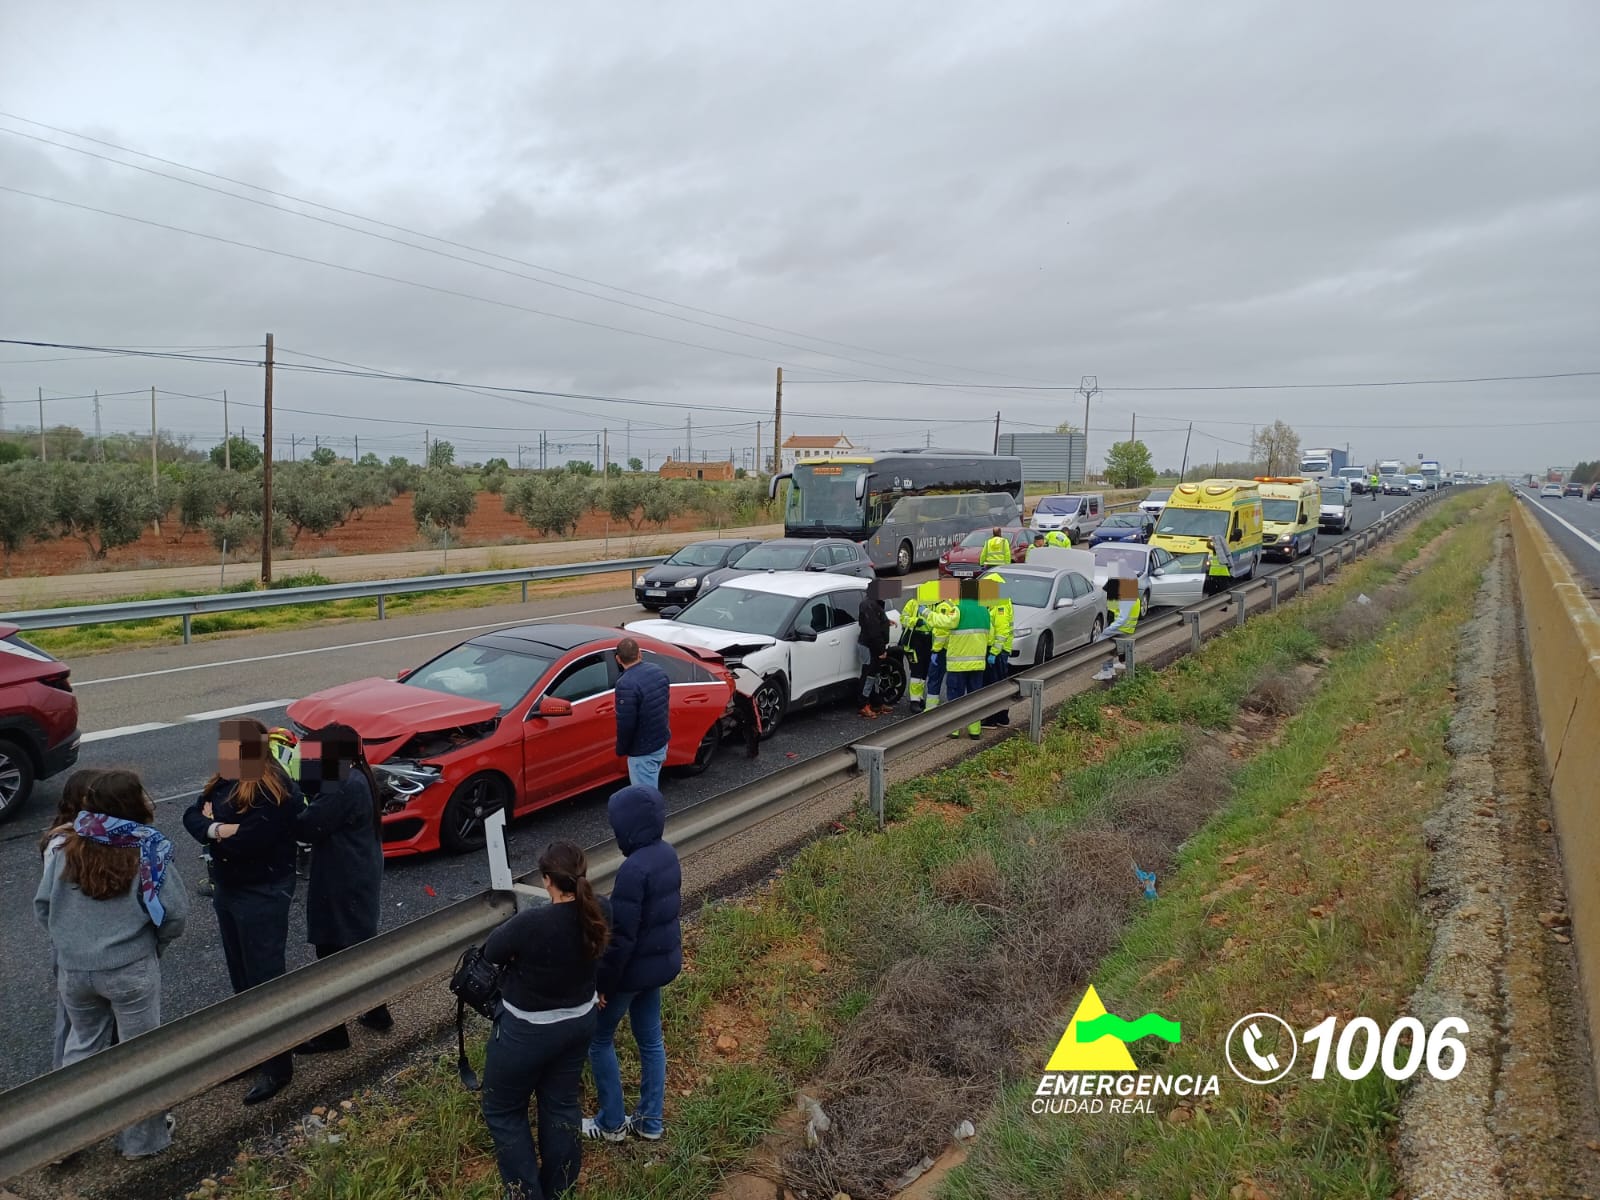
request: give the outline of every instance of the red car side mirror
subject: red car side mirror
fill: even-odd
[[[544,696],[537,701],[529,713],[529,717],[555,717],[570,716],[574,710],[571,701],[558,697]]]

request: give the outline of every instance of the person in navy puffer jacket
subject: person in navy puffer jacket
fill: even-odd
[[[663,796],[654,786],[628,786],[610,796],[608,816],[625,860],[617,872],[611,895],[611,939],[596,970],[601,1009],[588,1053],[599,1101],[597,1116],[583,1120],[584,1135],[614,1142],[624,1140],[630,1131],[647,1140],[661,1139],[667,1064],[661,1022],[661,989],[678,976],[682,968],[680,865],[676,850],[663,839],[666,813]],[[628,1016],[641,1063],[639,1104],[631,1115],[626,1114],[614,1036],[623,1016]]]
[[[636,639],[624,637],[618,644],[614,657],[621,672],[615,688],[615,704],[617,731],[616,754],[627,759],[630,784],[658,787],[660,773],[669,748],[670,682],[664,670],[653,663],[643,661]]]

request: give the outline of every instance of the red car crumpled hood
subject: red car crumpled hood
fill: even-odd
[[[383,678],[368,678],[330,688],[294,702],[288,709],[290,718],[305,728],[315,729],[336,721],[350,726],[366,741],[388,741],[415,733],[492,720],[500,715],[500,706],[492,701],[473,700]]]

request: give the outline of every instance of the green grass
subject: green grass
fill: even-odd
[[[996,927],[979,905],[941,900],[932,884],[944,870],[989,856],[1001,874],[1014,870],[1017,847],[1095,822],[1120,789],[1180,769],[1194,727],[1228,725],[1257,679],[1324,655],[1313,630],[1360,591],[1375,593],[1472,506],[1465,496],[1447,503],[1393,549],[1345,569],[1333,585],[1210,642],[1198,656],[1071,701],[1050,725],[1042,748],[1013,737],[947,770],[892,787],[890,832],[879,836],[862,814],[839,836],[808,845],[770,884],[742,902],[708,904],[689,932],[685,974],[670,989],[664,1017],[670,1054],[667,1141],[631,1144],[588,1155],[584,1197],[707,1197],[739,1165],[872,1002],[891,966],[913,956],[975,961],[995,939]],[[1232,806],[1185,847],[1180,872],[1163,876],[1163,900],[1136,922],[1093,978],[1114,1011],[1160,1010],[1183,1019],[1185,1042],[1168,1056],[1175,1068],[1231,1016],[1317,994],[1315,983],[1356,961],[1365,985],[1345,1001],[1383,1020],[1419,969],[1427,933],[1416,913],[1414,886],[1424,855],[1413,819],[1443,774],[1444,697],[1455,631],[1488,545],[1480,520],[1411,585],[1384,635],[1336,655],[1309,707],[1239,772]],[[1385,1145],[1396,1102],[1388,1088],[1326,1086],[1265,1112],[1266,1097],[1228,1094],[1185,1126],[1043,1122],[1024,1111],[1029,1089],[1019,1061],[994,1064],[1020,1083],[985,1126],[971,1164],[947,1183],[950,1196],[1166,1195],[1227,1195],[1241,1168],[1287,1182],[1283,1195],[1375,1195],[1391,1185]],[[364,1100],[343,1124],[343,1140],[243,1164],[225,1196],[430,1197],[465,1200],[498,1195],[488,1138],[447,1057],[416,1070],[394,1095]],[[1290,821],[1303,843],[1294,915],[1270,926],[1241,893],[1205,900],[1231,872],[1220,858],[1255,841],[1283,840]],[[1324,765],[1359,753],[1349,772],[1387,806],[1376,816],[1360,803],[1311,812],[1301,803]],[[1146,981],[1151,968],[1177,956],[1187,965],[1178,992]],[[1345,885],[1358,900],[1316,919],[1307,908]],[[1224,943],[1248,917],[1263,933],[1236,956]],[[1400,724],[1355,735],[1352,728],[1393,704]],[[736,1054],[718,1055],[712,1031],[730,1027],[741,1040]],[[1413,753],[1395,764],[1368,743],[1390,748],[1400,736]],[[629,1038],[620,1039],[625,1081],[636,1073]]]
[[[1136,1052],[1145,1065],[1157,1060],[1169,1072],[1222,1073],[1222,1096],[1184,1110],[1182,1123],[1156,1117],[1036,1116],[1029,1109],[1035,1077],[1010,1089],[968,1162],[943,1185],[945,1200],[1022,1196],[1225,1196],[1248,1180],[1272,1196],[1388,1197],[1397,1189],[1390,1148],[1400,1100],[1399,1087],[1376,1072],[1360,1083],[1312,1082],[1298,1071],[1282,1084],[1257,1090],[1231,1080],[1220,1055],[1222,1038],[1236,1017],[1258,1010],[1280,1013],[1302,1031],[1330,1013],[1369,1015],[1387,1027],[1421,977],[1432,936],[1417,897],[1428,859],[1420,823],[1436,803],[1449,767],[1444,741],[1452,710],[1451,677],[1459,628],[1469,615],[1488,550],[1487,522],[1476,522],[1471,535],[1452,539],[1413,583],[1383,637],[1338,654],[1311,705],[1289,723],[1281,740],[1242,768],[1231,807],[1187,846],[1159,904],[1133,925],[1093,978],[1109,1008],[1126,1014],[1156,1010],[1183,1021],[1183,1045]],[[1388,563],[1415,561],[1421,546],[1414,537]],[[1246,868],[1258,872],[1258,886],[1224,887]],[[1458,511],[1417,532],[1424,537],[1457,523]]]

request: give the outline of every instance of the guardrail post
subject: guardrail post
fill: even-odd
[[[1043,726],[1045,682],[1041,679],[1023,677],[1016,680],[1020,687],[1022,694],[1029,702],[1029,739],[1034,744],[1040,744],[1043,739]]]
[[[630,571],[630,587],[636,587],[638,580],[638,569],[633,567]]]
[[[1136,644],[1133,638],[1124,636],[1115,637],[1115,643],[1126,667],[1126,678],[1132,678],[1135,672]]]
[[[1191,611],[1187,611],[1182,614],[1190,627],[1191,652],[1198,653],[1202,647],[1202,638],[1200,624],[1200,613]]]
[[[1298,562],[1293,566],[1297,576],[1297,595],[1302,594],[1306,591],[1307,586],[1306,573],[1306,564],[1302,562]]]
[[[1279,604],[1279,578],[1276,574],[1269,577],[1268,581],[1270,590],[1270,607],[1271,611],[1277,611]]]
[[[191,643],[191,621],[192,619],[190,614],[183,614],[181,618],[182,626],[182,636],[183,644],[187,645]]]
[[[523,603],[527,603],[528,599],[528,581],[524,579],[521,583],[521,599]]]
[[[857,744],[852,747],[857,759],[858,770],[863,771],[867,777],[869,810],[874,814],[880,832],[885,826],[885,753],[883,747]]]
[[[377,619],[381,621],[385,619],[385,599],[384,595],[380,593],[377,597]]]
[[[1235,623],[1236,627],[1243,627],[1247,618],[1246,610],[1247,604],[1247,592],[1241,587],[1237,596],[1238,605],[1235,615]]]

